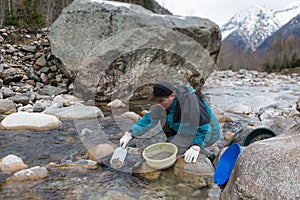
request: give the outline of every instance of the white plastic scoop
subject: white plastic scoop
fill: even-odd
[[[127,150],[125,148],[119,147],[117,148],[116,148],[111,158],[110,163],[111,167],[114,168],[121,168],[123,164],[127,154]]]

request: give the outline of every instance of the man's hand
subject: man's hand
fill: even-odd
[[[199,155],[200,149],[201,149],[198,145],[194,145],[190,147],[184,154],[184,161],[188,163],[190,163],[192,160],[194,164],[196,162]]]
[[[128,143],[133,137],[131,133],[127,131],[125,133],[120,140],[120,145],[122,148],[126,148],[126,147]]]

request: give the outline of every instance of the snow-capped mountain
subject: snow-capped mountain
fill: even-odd
[[[244,10],[234,16],[225,24],[221,28],[223,40],[229,37],[233,41],[238,41],[243,44],[243,48],[248,50],[253,51],[268,37],[274,33],[274,32],[280,28],[280,24],[276,17],[274,12],[264,6],[254,6],[247,10]]]
[[[270,49],[272,45],[272,44],[276,44],[276,41],[287,40],[290,36],[290,41],[292,37],[295,37],[300,38],[300,12],[296,17],[292,18],[289,22],[284,25],[271,36],[266,39],[258,48],[265,51]]]
[[[223,38],[220,52],[219,65],[222,69],[240,69],[241,67],[245,68],[266,70],[279,69],[291,66],[295,66],[295,59],[297,60],[300,54],[300,0],[294,0],[293,3],[279,10],[273,11],[262,6],[255,6],[247,10],[242,11],[234,16],[225,24],[221,28]]]
[[[237,41],[235,45],[240,46],[244,49],[252,51],[255,51],[257,47],[261,45],[265,40],[296,16],[300,13],[300,0],[296,0],[284,8],[276,11],[269,9],[264,6],[254,6],[249,9],[241,11],[241,12],[235,15],[226,23],[221,27],[222,36],[223,40],[229,40],[232,42]]]
[[[297,0],[290,4],[286,7],[284,9],[278,10],[274,12],[276,17],[279,21],[281,26],[285,25],[287,23],[293,18],[299,14],[300,14],[300,0]]]

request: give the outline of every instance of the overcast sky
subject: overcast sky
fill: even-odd
[[[264,5],[269,8],[274,10],[278,10],[284,8],[291,3],[296,1],[299,2],[299,0],[156,0],[159,4],[166,8],[171,12],[176,15],[193,16],[198,16],[203,18],[207,18],[221,26],[235,14],[242,10],[246,9],[251,8],[252,5]]]

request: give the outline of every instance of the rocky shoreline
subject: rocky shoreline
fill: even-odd
[[[37,31],[26,29],[19,29],[14,27],[0,28],[0,39],[1,49],[0,58],[1,62],[0,67],[0,99],[5,102],[0,104],[9,106],[6,108],[2,108],[0,114],[1,115],[14,112],[12,101],[17,109],[25,110],[32,106],[33,111],[41,112],[45,106],[51,105],[51,101],[56,95],[63,94],[68,94],[72,93],[72,86],[68,77],[64,72],[58,59],[54,58],[51,54],[50,44],[47,35],[47,29],[42,29]]]

